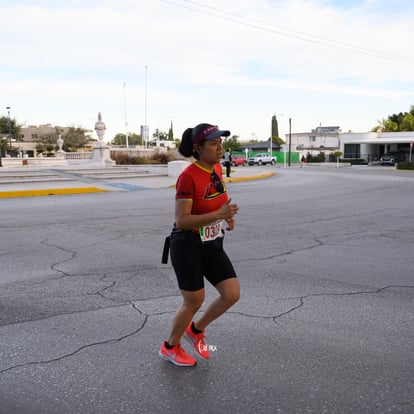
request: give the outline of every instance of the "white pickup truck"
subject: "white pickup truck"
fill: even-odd
[[[274,165],[276,162],[276,157],[273,156],[269,153],[259,153],[248,159],[248,164],[251,165],[262,165],[269,164]]]

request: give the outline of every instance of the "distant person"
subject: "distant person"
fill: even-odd
[[[239,283],[233,265],[223,249],[224,230],[230,231],[234,229],[234,216],[238,211],[238,205],[231,202],[222,178],[222,170],[219,163],[222,158],[222,136],[229,136],[230,132],[209,124],[200,124],[193,128],[188,128],[183,134],[181,143],[178,150],[185,157],[193,156],[196,161],[184,170],[176,181],[175,222],[170,237],[170,256],[183,300],[174,317],[168,340],[163,342],[159,351],[160,357],[178,366],[194,366],[197,360],[186,353],[180,343],[182,337],[189,341],[198,356],[208,360],[211,348],[204,343],[205,328],[239,300],[240,292]],[[198,319],[192,319],[203,304],[205,296],[204,278],[217,289],[218,295],[205,310]],[[165,263],[165,247],[163,257]]]
[[[231,154],[231,150],[228,148],[225,153],[224,156],[224,164],[226,168],[226,177],[230,177],[231,171],[232,158]]]
[[[302,155],[301,160],[300,167],[302,168],[306,162],[306,159],[304,155]]]

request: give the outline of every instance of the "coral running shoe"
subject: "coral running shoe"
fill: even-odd
[[[168,349],[164,341],[159,351],[159,356],[175,365],[180,366],[192,366],[196,365],[196,359],[186,353],[182,347],[178,343],[173,349]]]
[[[192,345],[197,354],[201,357],[207,360],[210,356],[209,350],[207,345],[205,345],[204,340],[205,336],[203,330],[202,332],[197,334],[193,332],[192,327],[193,322],[190,322],[190,323],[187,327],[184,334],[184,338]]]

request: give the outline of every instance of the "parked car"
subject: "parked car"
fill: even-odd
[[[241,154],[234,154],[236,155],[232,155],[232,165],[235,166],[243,165],[247,165],[247,160],[245,156]]]
[[[276,162],[276,157],[273,156],[269,153],[259,153],[254,156],[249,158],[248,160],[248,164],[251,165],[262,165],[269,164],[274,165]]]
[[[380,159],[380,164],[382,165],[386,164],[390,165],[394,165],[397,163],[405,161],[405,155],[396,151],[390,151],[383,155]]]

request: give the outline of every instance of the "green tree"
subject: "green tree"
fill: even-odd
[[[10,131],[13,139],[18,140],[21,126],[17,124],[16,120],[14,119],[10,119],[10,128],[9,125],[9,118],[5,116],[1,116],[3,117],[0,117],[0,133],[3,134],[9,134],[9,130]]]
[[[85,134],[85,130],[81,128],[77,127],[69,127],[66,132],[61,136],[64,141],[62,150],[69,152],[76,152],[77,150],[85,147],[89,141],[89,138]]]
[[[414,131],[414,110],[410,111],[412,112],[406,114],[404,117],[401,122],[400,129],[402,131]]]
[[[46,134],[42,134],[37,140],[36,150],[39,152],[47,151],[49,153],[53,151],[58,149],[57,142],[58,137],[59,133],[64,141],[62,149],[67,152],[76,152],[77,150],[85,147],[89,141],[89,139],[85,134],[85,130],[79,127],[71,127],[63,129],[56,127],[54,132]]]
[[[275,115],[272,116],[271,125],[271,139],[274,141],[279,138],[278,122],[275,113]]]
[[[58,135],[62,132],[58,129],[60,128],[55,128],[55,131],[50,133],[43,134],[38,137],[36,141],[36,151],[39,153],[45,153],[43,152],[51,153],[55,150],[57,149],[57,143]]]
[[[7,116],[2,116],[0,119],[0,134],[7,135],[0,139],[0,156],[4,156],[8,152],[10,148],[10,138],[9,134],[11,133],[11,139],[17,141],[19,140],[20,130],[21,126],[16,123],[18,122],[14,119],[11,119]]]
[[[153,141],[157,141],[158,138],[161,141],[167,140],[169,134],[164,131],[163,131],[156,129],[155,130],[152,136],[153,137]]]
[[[376,132],[387,132],[410,131],[414,131],[414,107],[411,107],[410,112],[408,112],[389,115],[388,118],[378,121],[378,125],[374,127],[371,131]]]
[[[138,134],[132,133],[134,134],[128,134],[128,145],[142,145],[142,139],[140,135]],[[126,144],[126,135],[122,133],[118,133],[113,139],[111,142],[112,145],[121,145],[125,146]]]
[[[231,149],[231,151],[240,151],[241,149],[240,143],[238,142],[238,138],[240,138],[236,135],[232,135],[234,136],[229,137],[224,140],[223,145],[224,150]]]
[[[173,123],[171,120],[171,124],[168,132],[168,140],[169,140],[173,141],[174,139],[173,127]]]

